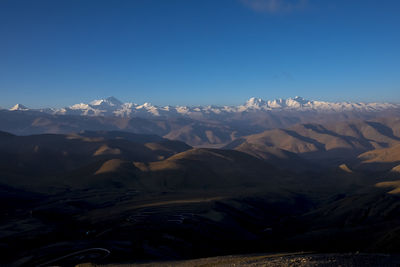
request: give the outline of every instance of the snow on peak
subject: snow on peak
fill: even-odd
[[[244,112],[260,112],[289,111],[293,112],[302,111],[327,112],[339,112],[352,111],[363,112],[380,111],[392,108],[400,108],[400,104],[378,103],[363,103],[341,102],[330,102],[310,100],[297,96],[293,98],[269,100],[253,97],[246,101],[243,105],[235,106],[197,106],[193,107],[185,106],[168,106],[160,107],[147,102],[140,105],[133,103],[123,103],[114,97],[93,101],[88,104],[82,103],[61,109],[46,111],[52,114],[62,114],[100,116],[137,117],[175,117],[177,116],[199,118],[223,118],[232,114]],[[11,110],[27,110],[27,108],[21,105],[17,105]]]
[[[70,107],[70,108],[74,110],[85,109],[89,109],[90,107],[90,105],[88,104],[82,103],[78,103],[80,104],[75,104]]]
[[[17,111],[17,110],[21,111],[25,111],[29,110],[27,107],[21,104],[18,104],[14,105],[11,109],[10,107],[10,111]]]
[[[154,107],[151,103],[147,102],[144,103],[144,104],[137,106],[137,109],[144,108],[150,108]]]
[[[283,101],[283,99],[274,99],[276,100],[268,101],[267,102],[267,106],[271,108],[282,108],[286,106],[286,101]]]
[[[246,107],[253,108],[259,108],[261,106],[265,105],[265,101],[260,98],[257,98],[253,97],[249,99],[245,104]]]
[[[247,103],[252,104],[261,104],[266,102],[260,98],[253,97],[251,98],[247,101]]]
[[[122,105],[123,103],[119,100],[112,96],[105,99],[95,100],[90,103],[93,106],[103,106],[118,107]]]
[[[400,105],[385,103],[362,103],[340,102],[328,102],[320,101],[308,100],[299,96],[293,98],[283,99],[281,98],[273,100],[264,100],[260,98],[250,98],[243,106],[239,106],[238,111],[242,112],[248,110],[281,110],[304,111],[314,111],[331,112],[354,111],[377,111],[392,108],[400,107]]]

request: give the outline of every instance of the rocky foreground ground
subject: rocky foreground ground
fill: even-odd
[[[124,264],[95,265],[89,264],[80,264],[79,267],[88,266],[105,266],[109,267],[120,266],[126,267],[131,266],[159,266],[161,267],[174,266],[182,267],[197,266],[260,266],[272,267],[279,266],[294,266],[298,267],[319,266],[327,267],[334,266],[349,267],[382,266],[400,266],[400,255],[378,254],[349,253],[347,254],[322,254],[300,253],[294,254],[253,255],[231,256],[225,256],[182,261],[155,262]]]

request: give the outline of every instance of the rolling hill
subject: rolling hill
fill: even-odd
[[[395,118],[372,120],[350,120],[345,122],[320,124],[315,123],[297,124],[288,128],[268,130],[260,133],[237,138],[223,149],[207,148],[194,148],[180,141],[172,140],[152,134],[142,134],[119,131],[80,131],[68,134],[43,134],[19,136],[0,131],[0,187],[2,203],[9,203],[2,210],[0,245],[8,255],[1,262],[38,265],[77,251],[93,248],[104,248],[111,252],[105,263],[125,260],[176,259],[258,251],[297,251],[303,249],[321,252],[341,251],[398,252],[399,207],[398,182],[399,121]],[[369,170],[360,166],[379,166],[386,168]],[[168,129],[168,124],[158,121],[157,127]]]
[[[84,132],[79,134],[62,135],[54,134],[47,134],[24,136],[17,136],[5,133],[1,133],[0,138],[0,149],[1,153],[0,157],[0,171],[2,175],[1,184],[7,184],[25,186],[38,186],[43,183],[51,184],[55,185],[59,184],[57,177],[76,170],[112,159],[135,161],[154,161],[162,159],[191,148],[190,146],[178,141],[170,141],[166,139],[152,135],[138,135],[130,133],[114,132]]]
[[[300,124],[284,129],[274,129],[265,131],[259,134],[250,135],[240,138],[225,146],[225,148],[233,149],[248,153],[260,158],[283,157],[288,157],[289,153],[294,153],[305,159],[329,164],[338,165],[346,161],[351,161],[358,155],[364,152],[378,148],[388,148],[400,143],[399,128],[399,119],[385,120],[378,119],[373,121],[362,121],[358,120],[327,124],[318,124],[314,123]]]

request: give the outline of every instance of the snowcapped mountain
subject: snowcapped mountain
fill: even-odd
[[[15,105],[11,108],[8,110],[13,111],[25,111],[29,110],[27,107],[21,104],[17,104]]]
[[[236,106],[166,106],[162,107],[153,105],[150,103],[145,103],[140,105],[135,103],[124,103],[114,97],[109,97],[105,99],[95,100],[89,103],[81,103],[59,109],[47,109],[35,110],[52,114],[69,115],[98,116],[133,117],[180,117],[203,118],[224,117],[224,115],[231,115],[243,113],[260,112],[289,111],[295,111],[299,112],[303,111],[328,112],[328,113],[353,111],[358,112],[368,112],[381,111],[391,109],[400,108],[400,104],[382,103],[329,102],[310,100],[297,96],[295,98],[268,100],[252,97],[242,105]],[[21,110],[25,111],[29,109],[19,103],[9,110]]]
[[[123,103],[114,97],[109,97],[105,99],[95,100],[90,103],[93,106],[104,107],[108,108],[110,107],[114,107],[116,108],[122,105],[123,105]]]
[[[379,111],[392,108],[399,108],[400,106],[399,104],[384,103],[367,103],[337,102],[331,102],[308,100],[298,96],[294,98],[284,99],[276,99],[271,101],[263,100],[259,98],[250,98],[244,105],[239,107],[239,111],[258,110],[271,110],[269,111],[277,110],[300,111],[309,111],[332,112],[355,111]]]

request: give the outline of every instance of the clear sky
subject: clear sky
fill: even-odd
[[[293,97],[297,95],[307,98],[331,101],[383,101],[400,102],[400,0],[125,0],[47,0],[0,0],[0,106],[7,107],[18,102],[31,107],[64,106],[112,95],[124,101],[142,103],[147,101],[157,105],[172,104],[240,104],[252,96],[270,99]]]

